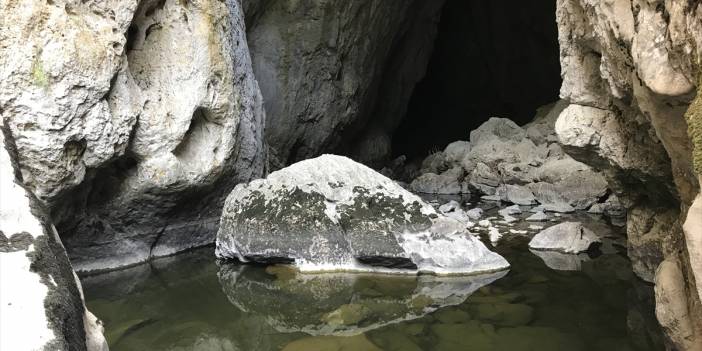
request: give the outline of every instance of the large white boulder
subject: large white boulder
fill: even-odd
[[[227,198],[217,238],[216,255],[221,258],[263,262],[291,262],[304,271],[346,270],[355,271],[368,271],[379,270],[404,273],[427,272],[438,274],[464,274],[502,270],[509,266],[505,259],[487,249],[484,244],[465,229],[465,224],[437,212],[429,205],[391,180],[367,167],[341,156],[323,155],[318,158],[302,161],[271,174],[266,178],[237,186]]]

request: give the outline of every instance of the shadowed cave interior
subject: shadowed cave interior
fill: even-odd
[[[448,143],[458,140],[467,140],[470,132],[491,117],[502,117],[511,119],[521,126],[531,121],[537,108],[557,100],[561,82],[555,11],[555,1],[541,1],[518,6],[508,1],[472,1],[448,0],[442,11],[433,53],[429,62],[424,79],[417,84],[408,105],[407,113],[393,136],[392,144],[393,156],[406,155],[409,160],[425,157],[430,152],[443,149]]]

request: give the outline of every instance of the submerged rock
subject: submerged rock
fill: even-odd
[[[530,248],[538,250],[549,250],[558,251],[566,253],[578,253],[587,251],[592,245],[601,242],[599,237],[593,232],[578,222],[564,222],[548,228],[538,233],[529,243]]]
[[[321,336],[307,337],[293,341],[285,346],[281,351],[300,351],[317,350],[332,351],[355,350],[377,351],[381,351],[383,350],[371,342],[364,334],[346,337],[330,336]]]
[[[300,162],[271,174],[266,178],[237,186],[227,198],[217,238],[216,255],[221,258],[260,262],[292,262],[303,271],[351,270],[364,271],[383,269],[390,272],[429,272],[437,274],[465,274],[501,270],[508,267],[506,260],[486,247],[465,229],[465,224],[439,213],[415,195],[401,188],[398,184],[367,167],[340,156],[324,155],[317,158]]]

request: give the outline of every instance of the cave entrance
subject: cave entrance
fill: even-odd
[[[520,125],[531,122],[537,108],[557,100],[561,83],[556,19],[556,0],[517,3],[506,0],[474,1],[447,0],[442,11],[433,53],[428,65],[424,79],[418,83],[409,102],[407,113],[393,135],[392,148],[394,156],[406,155],[409,160],[425,157],[430,152],[443,149],[447,144],[457,140],[468,140],[469,132],[493,116],[508,118]]]

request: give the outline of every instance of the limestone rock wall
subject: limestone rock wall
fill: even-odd
[[[317,1],[262,1],[250,0],[244,2],[248,26],[247,31],[254,71],[264,97],[267,116],[266,140],[271,149],[271,160],[276,168],[329,151],[351,154],[364,163],[379,165],[390,152],[390,135],[403,115],[414,85],[422,78],[433,47],[433,42],[443,1],[364,0],[358,1],[331,0]]]
[[[102,333],[102,327],[97,320],[84,306],[80,283],[75,275],[56,231],[48,215],[33,194],[21,185],[22,180],[17,163],[17,148],[10,140],[6,141],[3,129],[0,133],[0,217],[0,305],[2,309],[0,316],[0,350],[107,350],[107,344]]]
[[[691,207],[701,185],[693,166],[693,137],[697,132],[692,122],[690,135],[684,115],[694,98],[702,54],[702,6],[696,1],[590,0],[559,0],[557,12],[563,83],[560,96],[570,102],[557,121],[556,130],[565,150],[575,158],[605,171],[614,187],[629,208],[628,222],[629,254],[633,261],[635,271],[641,278],[656,283],[657,316],[668,336],[669,347],[682,350],[699,350],[702,346],[702,311],[698,287],[702,285],[702,268],[696,263],[702,252],[698,243],[702,233],[696,210],[699,200]]]
[[[0,34],[0,110],[18,150],[20,167],[25,183],[50,208],[74,266],[79,270],[110,268],[143,261],[152,256],[166,255],[191,247],[213,242],[224,197],[235,184],[263,175],[266,154],[263,146],[264,116],[261,96],[252,72],[240,1],[209,0],[65,1],[2,2],[3,24]]]

